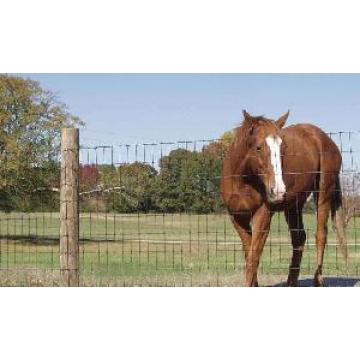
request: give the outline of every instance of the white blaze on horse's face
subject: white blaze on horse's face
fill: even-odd
[[[274,180],[273,184],[270,184],[269,195],[270,201],[278,202],[283,200],[284,195],[286,191],[286,188],[283,179],[281,159],[281,154],[280,150],[282,141],[282,139],[278,136],[271,135],[265,138],[266,142],[270,149],[270,159],[273,170],[274,176]]]

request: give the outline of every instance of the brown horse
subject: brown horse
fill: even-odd
[[[221,193],[235,227],[242,241],[246,262],[245,270],[246,286],[258,286],[257,271],[260,258],[270,227],[273,212],[284,211],[289,228],[293,249],[293,253],[287,282],[289,286],[297,286],[302,255],[306,238],[302,215],[303,206],[311,194],[313,194],[317,210],[316,246],[317,250],[317,266],[314,278],[314,286],[323,286],[322,270],[324,251],[326,243],[328,218],[330,213],[342,252],[346,256],[346,242],[342,210],[342,199],[339,176],[342,161],[341,154],[335,143],[318,127],[308,124],[293,125],[283,129],[289,114],[288,112],[275,121],[259,116],[255,117],[250,115],[244,110],[244,121],[236,131],[235,139],[224,160],[221,184]]]

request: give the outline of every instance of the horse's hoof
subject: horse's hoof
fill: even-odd
[[[245,280],[245,285],[243,286],[248,287],[259,287],[258,282],[257,280],[254,280],[250,282],[246,281]]]
[[[287,286],[290,287],[297,287],[298,285],[298,281],[293,279],[288,279],[287,282]]]
[[[322,276],[318,275],[314,277],[314,281],[313,282],[315,287],[324,287],[324,280]]]

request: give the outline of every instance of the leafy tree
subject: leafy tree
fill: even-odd
[[[102,199],[105,203],[106,211],[131,212],[138,212],[136,211],[147,212],[155,209],[155,203],[154,184],[157,173],[152,166],[138,162],[130,164],[125,164],[118,167],[108,165],[99,167],[100,176],[100,180],[97,186]]]
[[[222,210],[223,207],[220,195],[220,180],[222,168],[222,160],[234,139],[234,132],[227,132],[218,140],[212,142],[206,146],[199,152],[182,149],[178,149],[171,152],[160,160],[160,171],[156,183],[157,193],[157,206],[161,211],[168,212],[180,212],[187,211],[199,213],[207,213]]]
[[[198,152],[180,149],[172,151],[168,156],[163,157],[160,162],[160,171],[156,183],[157,193],[157,205],[160,210],[166,212],[180,212],[187,211],[201,213],[206,213],[214,211],[219,207],[217,185],[219,177],[221,165],[221,159],[215,158],[213,153],[209,152]]]
[[[223,159],[223,158],[226,154],[226,153],[229,149],[235,138],[235,132],[233,131],[226,131],[219,139],[209,143],[209,144],[204,147],[203,152],[212,154],[215,157],[213,158],[217,157]]]
[[[79,177],[80,189],[80,193],[87,192],[89,192],[95,189],[97,185],[100,178],[100,173],[98,168],[99,167],[94,164],[87,164],[83,165],[80,165]]]
[[[16,207],[15,196],[31,191],[36,192],[38,187],[50,186],[52,172],[56,163],[60,142],[60,132],[62,127],[82,125],[82,121],[77,117],[72,115],[68,110],[65,104],[59,102],[54,94],[41,88],[38,82],[17,76],[0,75],[0,161],[1,165],[0,180],[0,207],[6,210],[10,210]],[[49,170],[45,175],[44,170]]]
[[[191,181],[190,177],[191,167],[190,163],[194,161],[197,153],[182,149],[178,149],[171,152],[167,156],[163,156],[160,160],[160,171],[156,182],[157,196],[156,202],[159,209],[164,212],[177,212],[189,210],[189,202],[191,203],[194,195],[191,192]]]

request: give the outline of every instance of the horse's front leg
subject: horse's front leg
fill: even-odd
[[[269,232],[272,214],[264,203],[255,213],[252,219],[252,239],[250,248],[246,258],[245,281],[245,286],[253,286],[257,284],[257,271],[260,259],[263,249],[266,240]]]
[[[251,223],[251,217],[249,213],[234,213],[231,217],[233,224],[241,239],[242,243],[243,250],[245,257],[245,265],[251,247],[252,237],[252,231],[250,221]],[[252,286],[258,286],[257,279],[256,277],[253,281]]]

